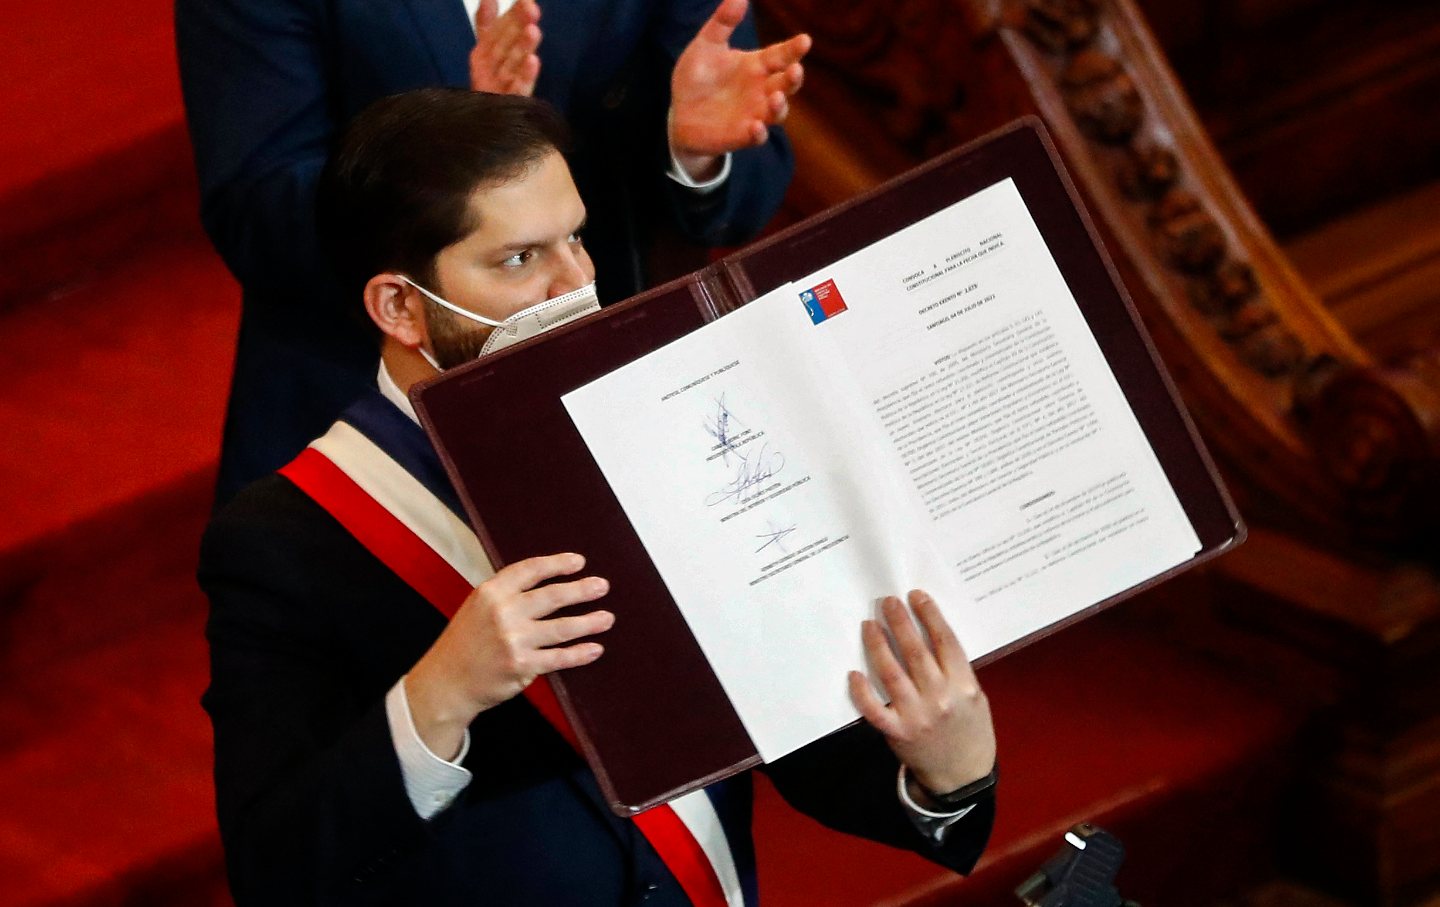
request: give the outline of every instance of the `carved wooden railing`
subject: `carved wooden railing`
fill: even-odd
[[[1213,450],[1225,466],[1247,516],[1343,544],[1365,537],[1424,539],[1435,528],[1440,467],[1440,352],[1382,367],[1324,309],[1256,217],[1215,150],[1131,0],[906,0],[841,4],[813,0],[759,0],[760,15],[778,32],[809,30],[817,40],[790,124],[799,159],[791,213],[807,214],[848,197],[915,163],[1026,113],[1038,114],[1050,129],[1151,332]],[[1304,167],[1305,148],[1296,148],[1296,167]]]

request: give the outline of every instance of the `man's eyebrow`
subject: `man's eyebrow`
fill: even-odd
[[[495,251],[522,251],[536,247],[545,244],[541,241],[537,240],[519,240],[494,247]]]
[[[517,240],[495,247],[495,251],[521,251],[545,245],[548,240],[533,239],[535,240]],[[579,233],[588,225],[588,213],[580,219],[579,224],[572,229],[570,233]]]

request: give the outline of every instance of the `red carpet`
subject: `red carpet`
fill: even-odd
[[[197,701],[207,676],[202,627],[204,604],[193,578],[198,538],[208,507],[238,310],[238,292],[207,245],[197,239],[158,246],[71,294],[32,302],[0,314],[0,360],[14,365],[0,391],[0,409],[10,430],[0,454],[0,513],[0,593],[5,633],[0,639],[0,728],[0,877],[6,880],[5,902],[19,905],[204,903],[221,876],[210,780],[210,735]],[[161,896],[179,884],[181,893],[173,902]]]
[[[0,150],[0,358],[8,367],[0,392],[0,514],[0,803],[0,900],[14,905],[215,904],[221,875],[210,782],[210,738],[198,701],[207,674],[201,625],[204,606],[193,579],[195,548],[208,504],[238,311],[238,291],[197,230],[195,191],[176,78],[169,0],[76,7],[59,4],[10,4],[5,34],[16,51],[0,61],[0,107],[8,129]]]
[[[0,671],[40,664],[70,649],[130,630],[150,617],[174,612],[174,595],[160,596],[144,585],[165,569],[191,591],[197,521],[204,512],[216,455],[238,313],[238,292],[213,253],[199,239],[158,247],[110,272],[103,279],[63,297],[36,301],[4,314],[0,340],[0,360],[12,366],[0,391],[0,411],[12,429],[0,453],[0,513],[0,588],[8,631],[0,650]],[[186,534],[176,533],[176,520],[185,520]]]
[[[139,903],[134,892],[186,875],[217,878],[220,865],[209,770],[210,735],[197,699],[207,673],[199,609],[191,619],[148,624],[142,634],[92,650],[87,657],[31,673],[10,683],[0,704],[0,721],[11,735],[0,755],[0,842],[0,877],[5,878],[5,903],[22,905]],[[114,600],[96,602],[96,607],[115,607]]]
[[[5,141],[0,143],[0,310],[19,298],[69,284],[161,232],[173,234],[193,218],[193,176],[180,101],[169,0],[127,0],[117,3],[88,5],[82,9],[55,3],[10,3],[5,10],[5,35],[11,51],[0,58],[0,110],[4,113]]]

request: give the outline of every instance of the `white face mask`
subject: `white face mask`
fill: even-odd
[[[484,356],[599,310],[600,306],[594,281],[571,292],[549,299],[511,315],[502,322],[493,320],[455,305],[428,290],[404,275],[396,275],[436,304],[456,314],[494,329],[482,346],[479,356]],[[440,371],[444,370],[423,347],[418,350],[434,368]]]

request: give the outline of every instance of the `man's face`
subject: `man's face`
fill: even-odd
[[[470,199],[471,212],[480,228],[440,252],[435,259],[436,285],[433,290],[444,299],[497,322],[533,305],[580,288],[594,280],[594,267],[579,237],[587,214],[562,156],[554,150],[517,179],[477,190]],[[425,306],[427,328],[436,360],[447,369],[476,357],[491,329],[454,314],[428,302]]]

